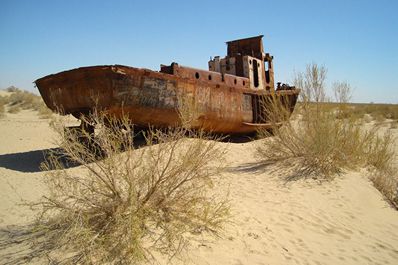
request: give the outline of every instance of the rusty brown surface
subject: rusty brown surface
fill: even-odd
[[[226,42],[228,46],[227,51],[227,55],[230,57],[235,57],[239,55],[243,56],[247,55],[258,58],[258,59],[262,60],[264,59],[264,55],[263,51],[264,51],[262,39],[263,35],[258,36]]]
[[[174,126],[180,122],[177,110],[180,98],[191,98],[197,106],[200,114],[197,125],[208,131],[233,134],[247,133],[256,131],[258,127],[267,126],[267,119],[256,106],[261,97],[274,95],[283,96],[289,99],[292,112],[300,90],[286,86],[278,90],[264,88],[252,89],[252,83],[249,77],[184,67],[174,63],[169,66],[161,66],[161,72],[119,65],[112,65],[85,67],[75,69],[44,77],[36,80],[36,84],[47,106],[54,111],[61,111],[65,114],[71,114],[77,117],[87,114],[95,108],[104,110],[118,117],[128,114],[132,123],[145,127],[150,125],[161,127]],[[234,43],[228,47],[228,53],[240,52],[241,47]],[[261,38],[257,37],[252,39],[245,39],[244,44],[255,42],[262,49]],[[266,78],[264,73],[258,78]],[[265,55],[260,59],[266,61]],[[259,54],[255,51],[256,59]],[[270,84],[264,82],[265,86]]]

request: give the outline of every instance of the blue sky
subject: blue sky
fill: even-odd
[[[219,1],[215,0],[189,1],[140,1],[60,0],[44,1],[0,0],[0,89],[12,85],[36,92],[32,82],[42,76],[82,66],[105,64],[121,64],[158,70],[160,64],[168,64],[174,61],[184,65],[205,69],[210,56],[226,54],[225,41],[263,34],[265,50],[274,56],[274,65],[276,80],[284,82],[292,81],[293,71],[302,71],[308,63],[314,62],[325,65],[328,69],[328,86],[334,81],[348,81],[354,89],[354,102],[375,102],[398,103],[398,1],[337,0],[333,1],[320,0],[282,1]]]

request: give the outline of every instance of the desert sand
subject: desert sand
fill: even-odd
[[[320,183],[313,179],[287,182],[283,179],[289,172],[274,165],[263,167],[258,165],[255,153],[255,141],[245,143],[219,143],[227,148],[227,168],[217,183],[215,188],[223,192],[229,190],[232,209],[232,217],[220,238],[204,237],[197,241],[193,241],[184,260],[171,260],[177,264],[358,264],[398,264],[398,212],[389,205],[366,177],[365,172],[345,172],[332,181]],[[55,135],[49,127],[49,120],[40,119],[34,111],[23,111],[17,114],[8,114],[0,120],[0,264],[12,264],[16,257],[23,255],[27,251],[16,247],[9,247],[11,236],[33,221],[34,213],[27,207],[20,204],[24,201],[35,201],[47,192],[42,182],[43,173],[39,167],[44,158],[43,152],[58,147],[53,144]],[[44,258],[32,260],[36,264],[47,264],[48,260]],[[392,129],[393,134],[398,135],[398,129]],[[167,261],[160,259],[160,264]]]

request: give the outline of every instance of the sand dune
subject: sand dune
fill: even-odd
[[[314,179],[286,182],[283,177],[292,172],[279,169],[277,165],[259,166],[255,155],[255,142],[246,143],[219,143],[227,148],[227,167],[216,187],[223,192],[229,189],[233,213],[231,223],[227,224],[222,238],[203,237],[198,241],[193,241],[187,256],[182,260],[173,260],[173,263],[214,264],[398,264],[398,212],[390,207],[365,176],[365,172],[347,172],[339,176],[333,181],[320,184]],[[33,220],[34,214],[26,207],[19,205],[21,200],[34,201],[47,192],[41,181],[43,174],[38,168],[49,150],[58,146],[51,144],[55,136],[49,127],[48,120],[40,120],[35,112],[23,111],[17,114],[8,114],[0,122],[0,191],[0,264],[11,263],[16,257],[26,255],[26,245],[13,246],[9,235],[21,235],[22,229]],[[38,264],[48,264],[47,259],[36,259],[31,262]],[[160,257],[161,264],[167,262]]]

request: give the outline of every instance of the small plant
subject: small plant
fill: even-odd
[[[62,122],[55,126],[62,139],[62,147],[69,161],[81,165],[82,171],[66,169],[57,155],[52,156],[43,166],[47,171],[46,180],[50,193],[37,205],[43,209],[38,221],[39,227],[49,235],[49,243],[55,247],[71,251],[75,254],[69,259],[73,263],[96,264],[137,262],[151,259],[154,250],[172,257],[183,249],[190,234],[206,232],[218,234],[228,216],[229,208],[227,201],[210,194],[214,178],[219,175],[222,164],[223,150],[219,148],[216,141],[209,140],[203,132],[195,132],[185,127],[165,130],[150,129],[144,134],[143,147],[137,148],[137,139],[127,117],[116,119],[103,114],[94,114],[82,119],[85,123],[96,124],[97,131],[95,137],[87,130],[65,130]]]

